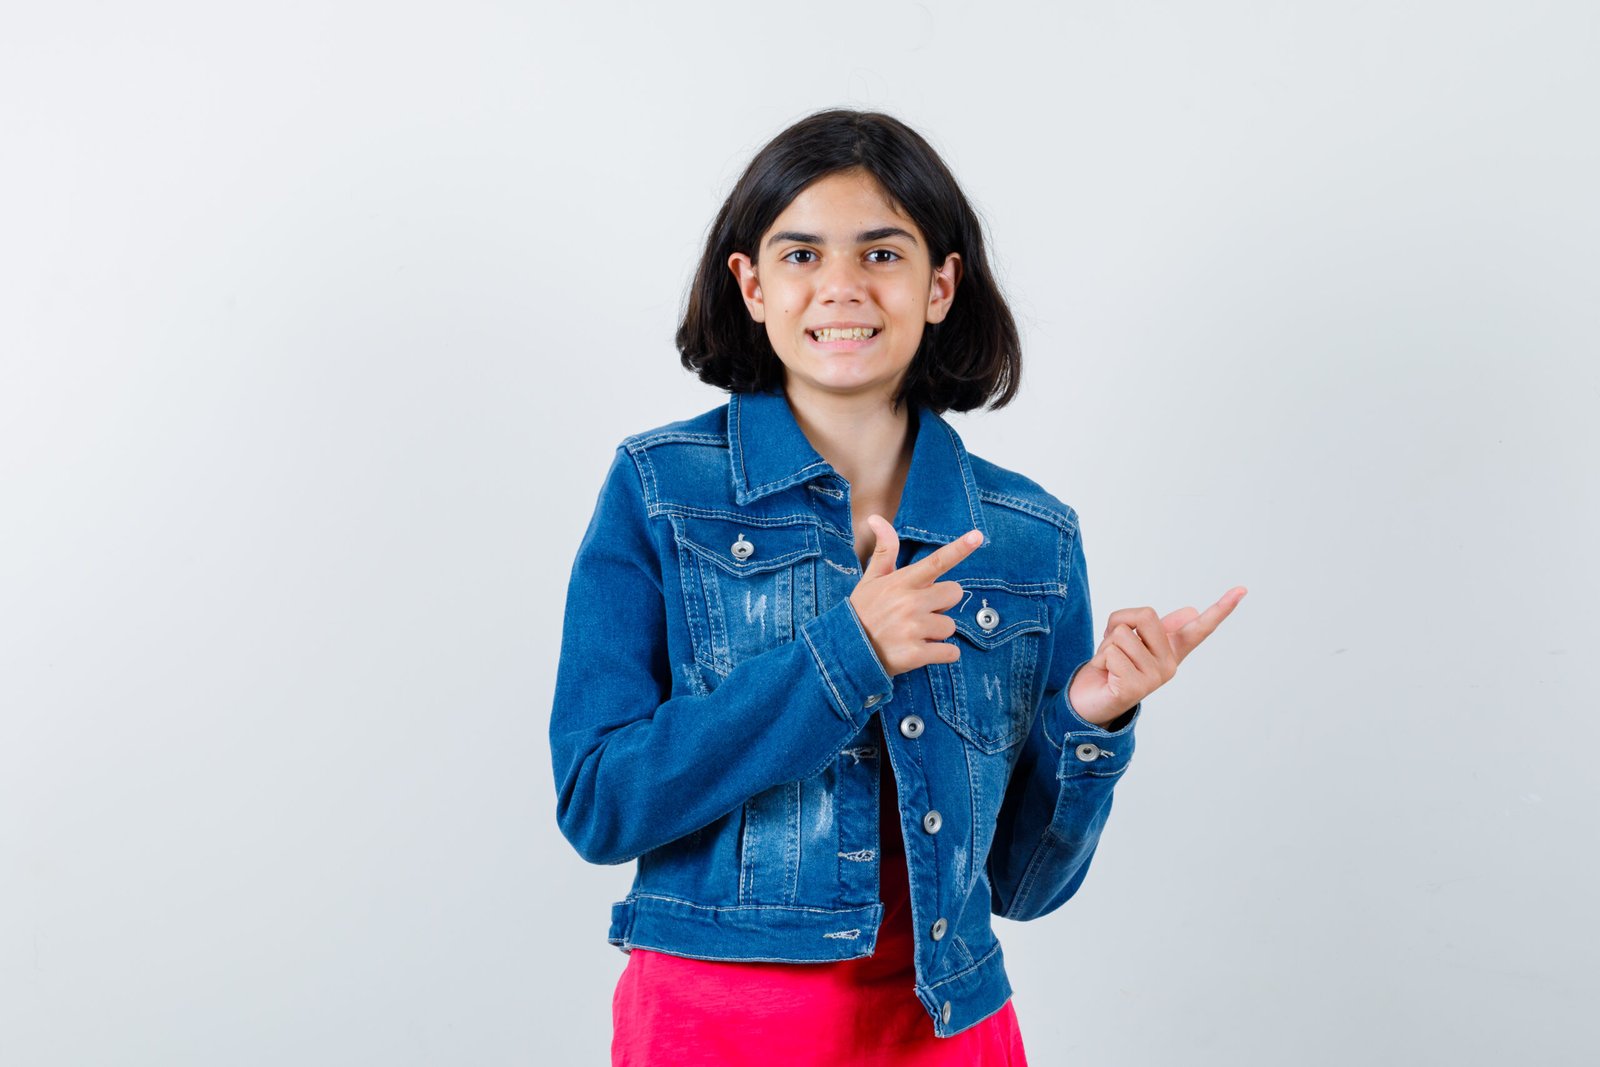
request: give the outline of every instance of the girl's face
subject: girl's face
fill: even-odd
[[[765,324],[767,335],[785,369],[785,389],[790,394],[880,397],[887,404],[916,352],[926,323],[942,321],[949,309],[960,274],[960,255],[951,252],[936,269],[921,231],[910,218],[894,208],[879,183],[863,168],[833,173],[812,183],[796,196],[761,237],[754,262],[745,253],[734,253],[729,260],[752,318]],[[860,339],[858,334],[816,333],[832,327],[864,327],[870,336]]]

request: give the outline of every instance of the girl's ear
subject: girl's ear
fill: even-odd
[[[951,252],[946,257],[942,265],[935,270],[931,279],[927,321],[931,323],[940,323],[947,315],[961,276],[961,259],[959,253]]]
[[[728,265],[736,277],[737,283],[752,319],[759,323],[764,322],[764,303],[754,264],[746,253],[736,252],[729,256]]]

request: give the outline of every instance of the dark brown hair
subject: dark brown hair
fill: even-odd
[[[939,413],[1005,406],[1017,392],[1021,362],[1020,341],[1014,320],[989,266],[980,221],[942,159],[923,137],[897,119],[879,112],[832,109],[813,113],[779,133],[758,152],[734,186],[711,225],[675,339],[683,365],[707,383],[732,392],[770,391],[783,383],[783,368],[761,324],[752,320],[727,259],[736,251],[757,259],[759,239],[803,188],[830,174],[859,167],[873,175],[895,205],[919,226],[936,266],[951,252],[959,253],[963,269],[951,307],[942,323],[928,323],[893,403],[924,403]]]

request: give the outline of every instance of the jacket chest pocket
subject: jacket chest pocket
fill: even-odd
[[[1022,741],[1031,726],[1038,663],[1042,644],[1050,630],[1047,597],[1040,595],[1015,592],[1001,588],[983,588],[975,582],[962,581],[967,594],[962,603],[948,612],[956,623],[956,633],[949,639],[960,647],[960,660],[944,665],[949,675],[949,692],[936,692],[936,705],[942,718],[972,745],[986,753],[999,753]]]
[[[812,522],[674,515],[671,520],[678,547],[684,599],[696,661],[724,675],[744,660],[794,639],[798,626],[815,614],[815,565],[821,553],[818,527]]]

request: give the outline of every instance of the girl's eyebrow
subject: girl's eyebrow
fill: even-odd
[[[861,232],[856,235],[856,243],[867,243],[891,237],[903,238],[915,246],[917,241],[914,235],[902,228],[894,226],[886,226]],[[782,231],[772,235],[766,243],[769,247],[780,242],[789,241],[812,244],[827,244],[820,236],[796,231]]]

